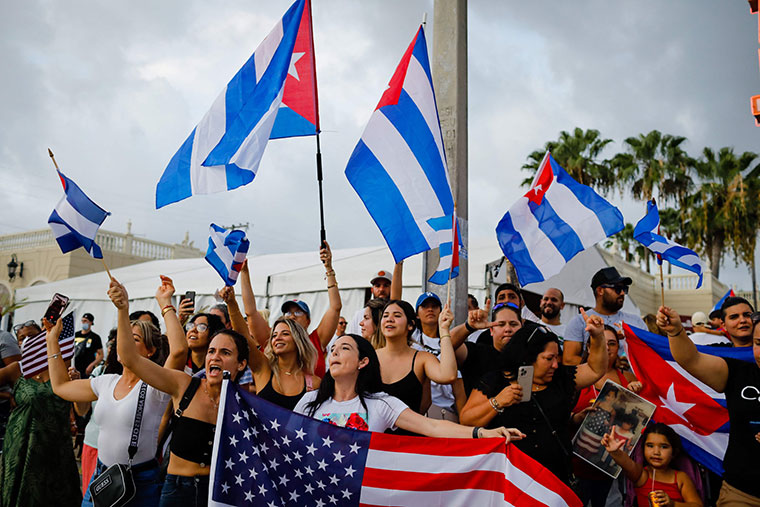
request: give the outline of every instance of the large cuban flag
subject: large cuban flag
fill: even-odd
[[[660,218],[655,201],[653,199],[647,202],[647,214],[635,225],[633,237],[658,256],[658,261],[661,265],[663,259],[678,267],[696,273],[699,278],[696,288],[700,288],[703,280],[703,265],[697,253],[670,240],[659,234]]]
[[[667,338],[624,324],[625,342],[629,359],[636,375],[644,387],[639,394],[657,406],[652,420],[670,425],[681,437],[684,448],[693,458],[718,474],[724,473],[722,463],[728,444],[729,418],[724,394],[715,391],[691,375],[674,361]],[[725,347],[696,346],[700,352],[723,357],[730,357],[754,363],[752,347],[731,348]]]
[[[496,231],[498,241],[504,254],[514,266],[521,285],[543,281],[560,272],[564,265],[577,254],[623,229],[624,223],[621,212],[590,188],[575,181],[547,152],[539,167],[529,191],[512,206],[497,225]]]
[[[438,247],[443,243],[452,243],[452,217],[454,206],[449,180],[424,31],[421,26],[404,55],[379,102],[348,162],[345,173],[386,240],[396,262],[415,254]],[[441,217],[447,217],[448,226],[434,228],[429,221]]]
[[[306,0],[297,0],[228,84],[199,123],[172,158],[165,170],[156,188],[156,208],[199,194],[207,194],[231,190],[250,183],[255,176],[268,141],[272,137],[282,137],[315,134],[318,128],[314,66],[310,19]],[[294,54],[297,41],[301,50]],[[291,91],[289,98],[284,96],[285,91]]]

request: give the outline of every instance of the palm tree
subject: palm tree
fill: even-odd
[[[687,138],[680,136],[674,136],[654,130],[647,134],[626,138],[623,144],[629,152],[616,155],[611,161],[616,173],[620,185],[630,188],[634,198],[646,200],[656,196],[664,204],[672,200],[681,206],[692,186],[691,172],[694,161],[681,147]]]
[[[724,252],[728,247],[738,260],[745,260],[752,265],[760,214],[758,200],[760,196],[758,188],[757,167],[748,173],[746,172],[758,157],[757,153],[745,152],[737,156],[731,147],[723,147],[716,153],[710,148],[704,148],[702,157],[696,164],[695,168],[700,180],[697,191],[686,199],[684,230],[688,246],[708,256],[710,260],[713,275],[718,277]]]
[[[561,131],[558,140],[547,142],[543,150],[537,150],[528,155],[528,162],[521,168],[535,174],[543,158],[546,151],[550,151],[554,159],[579,183],[593,187],[605,194],[615,187],[615,178],[608,161],[600,159],[601,153],[612,140],[603,138],[598,130],[592,129],[584,130],[577,127],[571,132]],[[533,176],[522,181],[522,186],[530,186]]]

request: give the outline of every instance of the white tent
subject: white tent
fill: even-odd
[[[249,263],[258,309],[271,309],[271,321],[279,316],[281,303],[287,299],[300,298],[310,306],[315,326],[328,306],[324,269],[316,252],[305,252],[251,256]],[[203,258],[152,261],[112,270],[112,275],[126,286],[130,297],[130,310],[150,310],[159,315],[159,309],[154,297],[160,274],[172,277],[178,295],[190,290],[196,291],[196,309],[216,304],[215,292],[224,285],[221,279]],[[116,322],[116,311],[107,296],[108,279],[104,271],[92,274],[16,290],[16,300],[26,304],[15,312],[15,323],[41,318],[54,292],[71,297],[71,307],[79,318],[85,311],[95,315],[94,331],[104,337]],[[333,261],[343,304],[342,314],[349,318],[364,305],[370,278],[379,270],[393,270],[393,259],[386,246],[337,250],[333,252]],[[607,265],[597,249],[590,249],[578,255],[556,276],[546,282],[526,286],[526,290],[540,294],[548,287],[557,287],[563,290],[568,306],[563,314],[563,321],[567,322],[580,305],[593,306],[593,299],[589,285],[592,274]],[[490,294],[495,285],[504,281],[504,268],[493,281],[489,266],[497,265],[502,255],[496,241],[471,241],[468,256],[469,290],[479,301],[483,302],[487,289]],[[413,303],[421,291],[422,273],[422,258],[418,255],[404,261],[403,298]],[[625,310],[639,313],[631,301],[627,298]]]

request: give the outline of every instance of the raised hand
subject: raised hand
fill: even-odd
[[[471,328],[482,329],[491,328],[497,325],[499,323],[490,321],[491,299],[487,297],[485,308],[473,310],[468,313],[468,318],[467,322]]]
[[[161,308],[163,308],[168,305],[171,305],[172,301],[172,297],[175,292],[175,288],[172,279],[164,275],[160,275],[161,284],[159,286],[156,291],[155,297]]]
[[[228,306],[233,302],[235,302],[235,297],[234,288],[230,286],[226,286],[219,290],[219,295],[224,301]]]
[[[585,330],[592,336],[596,338],[603,337],[604,326],[604,322],[600,316],[594,315],[588,315],[582,307],[580,311],[583,318],[586,324]]]
[[[617,451],[621,449],[625,443],[625,440],[619,440],[615,438],[615,426],[612,426],[610,433],[606,433],[601,440],[601,444],[604,446],[608,453],[612,453]]]
[[[440,313],[438,318],[439,328],[442,334],[448,334],[452,321],[453,323],[454,316],[450,309],[448,300]]]
[[[679,314],[674,310],[666,306],[661,306],[658,311],[656,318],[656,322],[660,329],[664,330],[668,336],[673,337],[679,335],[683,330],[683,328]]]
[[[129,305],[128,300],[128,294],[125,287],[121,284],[114,278],[112,278],[109,287],[108,291],[108,295],[117,309],[122,310],[128,310]]]
[[[323,264],[328,271],[332,270],[332,253],[329,244],[325,240],[323,245],[320,249],[320,259]]]

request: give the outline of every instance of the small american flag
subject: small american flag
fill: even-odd
[[[580,506],[580,502],[569,488],[542,466],[502,439],[452,439],[399,436],[343,428],[297,414],[248,393],[226,380],[217,421],[209,491],[209,505],[218,507],[254,505],[269,506],[307,505],[316,507],[393,505],[398,506],[499,505]]]
[[[24,340],[22,347],[21,370],[25,378],[30,378],[40,373],[48,368],[48,362],[46,344],[46,333],[44,330],[41,334]],[[62,318],[63,327],[59,340],[62,356],[64,360],[70,359],[73,355],[75,330],[74,327],[74,313],[72,312]]]

